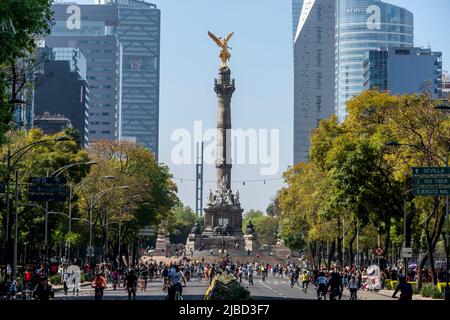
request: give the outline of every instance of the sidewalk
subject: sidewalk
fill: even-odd
[[[376,292],[364,291],[361,290],[358,292],[368,296],[373,295],[383,296],[391,299],[394,300],[392,297],[394,290],[380,290]],[[420,295],[416,294],[413,295],[413,300],[430,300],[428,301],[435,300],[442,300],[440,299],[433,299],[429,297],[424,297]],[[396,294],[397,298],[399,297],[399,293]],[[368,297],[369,299],[371,298],[369,297]]]
[[[413,296],[413,300],[443,300],[441,299],[434,299],[430,297],[424,297],[419,294],[414,294]],[[378,294],[387,296],[392,297],[394,290],[380,290],[378,293]],[[399,293],[397,293],[397,298],[399,295]]]
[[[52,285],[54,292],[64,291],[62,290],[64,289],[63,285]],[[91,282],[84,282],[80,284],[81,288],[91,287],[89,286],[91,286]]]

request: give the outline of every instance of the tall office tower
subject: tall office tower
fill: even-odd
[[[133,140],[143,145],[153,152],[158,157],[159,123],[159,90],[160,68],[160,10],[154,5],[143,1],[129,0],[127,1],[117,1],[118,13],[118,24],[116,28],[116,33],[123,48],[122,87],[122,133],[123,139]]]
[[[442,98],[442,52],[434,52],[430,49],[414,48],[392,48],[387,49],[371,50],[365,54],[364,67],[364,89],[377,89],[381,91],[388,91],[394,95],[409,94],[427,92],[433,98]]]
[[[92,87],[92,119],[89,129],[95,132],[92,138],[104,138],[101,133],[108,129],[102,128],[103,119],[94,117],[104,117],[102,113],[110,113],[109,110],[96,109],[96,105],[103,106],[112,104],[112,102],[94,101],[96,96],[109,95],[116,98],[116,105],[121,111],[116,118],[117,128],[115,138],[135,141],[143,145],[158,155],[159,125],[159,89],[160,67],[160,11],[155,5],[143,0],[99,0],[96,5],[79,5],[60,3],[53,5],[57,25],[55,30],[63,33],[65,40],[74,39],[82,36],[82,42],[77,42],[88,60],[88,68],[95,69],[88,71],[88,80]],[[113,74],[106,74],[100,70],[112,58],[105,55],[105,50],[112,50],[112,54],[116,56],[115,66],[107,65],[108,69],[115,67],[116,79],[112,83]],[[113,41],[93,37],[108,37],[116,39],[116,49],[102,47]],[[109,89],[115,92],[115,96],[105,91]],[[105,88],[105,80],[109,81]],[[51,39],[56,36],[52,34]]]
[[[302,10],[304,0],[292,0],[292,20],[293,18],[292,25],[292,29],[293,39],[295,39],[296,31],[297,33],[298,26],[300,19],[300,17]]]
[[[66,117],[77,131],[78,131],[81,145],[87,145],[89,137],[88,131],[89,109],[89,93],[88,84],[86,80],[86,60],[79,49],[69,48],[44,48],[41,52],[46,55],[40,71],[37,71],[35,81],[34,104],[34,112],[36,116],[34,123],[35,126],[45,128],[41,126],[41,122],[50,123],[49,117],[42,116],[52,114],[60,116],[58,118]],[[37,118],[41,120],[36,121]]]
[[[120,84],[121,78],[122,49],[118,38],[113,29],[117,24],[118,16],[117,9],[111,6],[85,5],[78,5],[71,3],[57,3],[52,6],[54,13],[55,24],[52,29],[51,35],[45,38],[46,46],[54,47],[79,48],[87,60],[87,79],[90,91],[90,105],[88,129],[89,129],[89,141],[101,139],[116,140],[120,139],[121,121],[121,88]]]
[[[405,9],[377,0],[336,0],[337,19],[336,24],[336,75],[335,102],[336,114],[341,122],[347,117],[346,102],[364,90],[364,54],[369,50],[390,47],[413,47],[414,29],[413,14]]]
[[[335,59],[335,2],[331,0],[293,0],[294,34],[294,164],[308,160],[310,144],[310,135],[312,130],[316,128],[320,121],[334,114],[334,91],[335,85],[334,81]]]

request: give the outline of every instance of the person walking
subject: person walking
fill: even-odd
[[[396,294],[400,291],[400,296],[399,300],[402,301],[408,301],[412,300],[413,292],[412,286],[407,281],[407,277],[406,279],[405,275],[400,275],[399,278],[399,282],[392,296],[392,298],[396,298]]]
[[[52,286],[49,284],[47,276],[43,275],[39,277],[38,283],[35,288],[33,292],[33,299],[37,300],[46,301],[50,300],[54,298],[54,292]]]

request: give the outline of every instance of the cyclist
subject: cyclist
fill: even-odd
[[[357,300],[357,292],[359,285],[358,280],[354,274],[353,274],[348,282],[348,288],[350,292],[351,296],[350,295],[350,300]]]
[[[302,288],[306,294],[306,292],[308,287],[309,280],[309,276],[307,270],[304,270],[302,277]]]
[[[98,272],[95,277],[92,283],[92,285],[95,289],[95,300],[103,300],[104,289],[106,288],[106,279],[104,275],[102,273]]]
[[[402,301],[408,301],[412,300],[413,292],[412,286],[408,283],[405,275],[400,275],[399,278],[399,282],[396,288],[392,297],[396,299],[396,295],[400,290],[400,296],[399,300]]]
[[[118,271],[116,270],[114,270],[111,275],[112,280],[113,284],[113,288],[115,291],[119,282],[119,279],[120,275]]]
[[[165,285],[167,285],[169,280],[169,268],[166,266],[164,266],[164,269],[162,271],[162,275],[164,282]]]
[[[253,270],[251,266],[250,265],[247,269],[248,277],[249,284],[253,285]]]
[[[298,283],[298,270],[296,269],[294,269],[290,271],[290,284],[292,288],[295,286],[295,283],[299,284]]]
[[[266,274],[265,268],[263,264],[261,264],[260,269],[261,274],[263,282],[264,280],[265,282]]]
[[[209,283],[211,285],[214,278],[216,271],[215,273],[215,268],[214,266],[210,266],[210,267],[208,271]]]
[[[49,283],[47,277],[43,275],[43,276],[39,277],[39,280],[33,292],[33,298],[36,300],[48,301],[54,298],[54,292],[52,287]]]
[[[343,290],[343,286],[341,276],[337,270],[336,266],[330,276],[328,284],[328,288],[330,289],[330,300],[334,300],[334,298],[338,297],[340,301],[341,299]]]
[[[318,300],[321,300],[321,295],[323,295],[324,300],[326,300],[327,288],[327,279],[324,272],[320,272],[317,278],[316,282],[317,292],[317,296]]]
[[[133,300],[137,299],[136,298],[137,285],[138,279],[136,275],[134,270],[132,268],[128,274],[125,281],[125,286],[128,293],[128,299],[131,300],[131,295],[133,295]]]
[[[183,281],[185,286],[186,286],[186,280],[179,266],[177,265],[173,271],[172,269],[169,275],[170,281],[169,296],[169,300],[182,300],[182,286],[181,281]],[[179,295],[176,294],[179,293]]]

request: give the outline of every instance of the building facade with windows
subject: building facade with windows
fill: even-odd
[[[334,76],[335,60],[335,6],[334,1],[326,0],[293,0],[294,62],[294,164],[306,161],[309,155],[311,131],[316,128],[319,122],[323,119],[328,118],[334,114],[334,96],[335,80]]]
[[[78,5],[71,3],[57,3],[53,5],[56,23],[52,35],[47,39],[48,45],[59,44],[64,41],[72,46],[76,43],[88,59],[88,80],[91,86],[91,118],[89,130],[93,139],[121,139],[134,141],[145,146],[157,156],[159,141],[159,90],[160,68],[160,11],[155,5],[143,0],[99,0],[96,5]],[[104,133],[110,131],[109,137]],[[111,128],[114,119],[115,127]],[[107,127],[106,123],[110,123],[111,127]]]
[[[51,35],[45,38],[45,44],[50,47],[58,47],[79,48],[87,60],[86,73],[90,91],[89,97],[90,101],[89,120],[88,128],[90,141],[97,140],[119,140],[121,132],[121,77],[122,49],[118,37],[114,32],[118,17],[117,11],[113,7],[93,5],[76,5],[72,3],[57,3],[52,6],[54,13],[55,24],[52,29]]]
[[[65,130],[67,128],[73,128],[72,124],[69,118],[59,114],[53,115],[47,112],[41,115],[37,115],[34,119],[34,127],[39,128],[47,135],[52,135]]]
[[[86,60],[80,50],[75,48],[47,48],[39,49],[38,55],[42,61],[40,69],[36,72],[34,94],[34,117],[33,126],[45,129],[44,132],[49,134],[54,132],[47,131],[47,125],[53,124],[52,130],[58,127],[59,123],[66,123],[67,118],[75,130],[77,130],[79,135],[79,143],[84,146],[88,145],[89,139],[88,125],[89,119],[89,87],[86,78]],[[55,117],[49,117],[49,115],[58,115]]]
[[[116,1],[118,12],[118,22],[115,32],[123,48],[122,83],[122,139],[131,140],[143,145],[158,156],[159,134],[160,50],[160,33],[161,17],[160,10],[153,4],[143,1],[130,0],[126,1]]]
[[[387,91],[391,94],[395,95],[419,93],[427,92],[433,98],[442,98],[442,52],[434,52],[430,49],[415,48],[413,47],[394,48],[392,47],[388,49],[370,50],[365,54],[364,65],[364,89],[377,89],[381,91]]]
[[[382,48],[397,47],[414,47],[414,19],[412,13],[403,8],[377,0],[336,0],[336,37],[335,102],[335,112],[341,122],[347,117],[346,102],[364,90],[364,56],[367,51]]]
[[[450,98],[450,75],[447,71],[443,71],[442,84],[442,91],[444,98]]]

